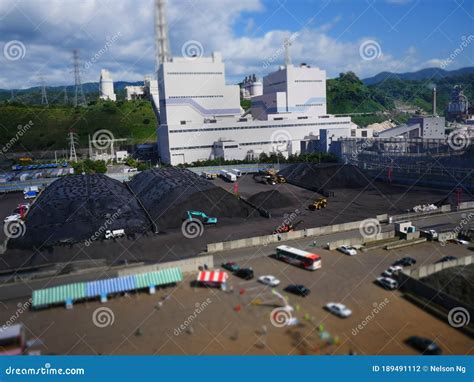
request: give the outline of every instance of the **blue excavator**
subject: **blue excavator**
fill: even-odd
[[[187,219],[190,220],[197,219],[201,221],[205,224],[213,225],[217,224],[217,218],[215,217],[211,217],[207,216],[204,212],[200,211],[188,210],[187,213]]]

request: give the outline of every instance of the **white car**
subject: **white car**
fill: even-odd
[[[4,223],[20,220],[21,216],[20,214],[13,214],[8,216],[4,219]]]
[[[398,266],[391,266],[386,270],[382,273],[382,276],[388,277],[392,277],[393,275],[398,273],[399,272],[403,270],[403,267],[396,265]]]
[[[344,305],[340,303],[335,303],[331,302],[325,305],[325,306],[327,310],[336,315],[343,318],[349,317],[352,313],[353,312]]]
[[[454,242],[458,244],[467,245],[471,244],[470,243],[470,242],[465,240],[459,239],[455,239]]]
[[[397,289],[399,285],[397,281],[389,277],[378,277],[376,280],[378,283],[386,289],[392,290]]]
[[[343,245],[338,248],[339,251],[350,256],[358,255],[356,249],[350,246]]]
[[[271,275],[266,275],[264,276],[260,276],[258,279],[259,282],[266,285],[274,287],[274,286],[278,286],[280,284],[280,280]]]

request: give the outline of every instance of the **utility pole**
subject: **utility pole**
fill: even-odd
[[[64,103],[67,104],[69,103],[67,89],[66,85],[64,88]]]
[[[42,77],[40,78],[41,82],[41,104],[44,105],[48,106],[48,101],[47,97],[45,84],[44,82],[44,78]]]
[[[77,134],[72,131],[70,131],[68,135],[68,139],[70,148],[69,159],[70,162],[77,162],[76,143],[77,145],[78,138]]]
[[[76,107],[82,105],[80,106],[85,106],[86,104],[85,96],[84,96],[80,75],[80,64],[79,53],[77,49],[76,48],[73,52],[74,75],[75,84],[74,105]]]

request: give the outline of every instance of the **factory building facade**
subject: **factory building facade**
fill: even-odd
[[[262,153],[279,153],[286,156],[304,151],[308,141],[319,134],[320,129],[347,129],[351,127],[351,117],[338,117],[326,114],[326,72],[306,65],[299,66],[287,65],[263,78],[263,94],[251,97],[251,110],[246,112],[240,107],[240,89],[238,85],[227,85],[225,81],[225,66],[219,53],[215,53],[210,57],[173,58],[170,62],[162,62],[158,73],[159,83],[159,112],[160,124],[157,131],[159,152],[162,162],[174,165],[215,158],[236,159],[256,159]]]

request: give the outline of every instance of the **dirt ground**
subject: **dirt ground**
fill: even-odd
[[[386,291],[373,283],[374,279],[394,261],[407,254],[407,249],[388,251],[379,249],[349,257],[336,251],[317,250],[322,258],[322,269],[312,272],[295,267],[266,256],[252,259],[239,264],[253,267],[256,276],[271,274],[282,280],[276,290],[288,296],[289,302],[296,310],[291,315],[300,321],[301,326],[275,327],[270,319],[275,300],[267,287],[258,284],[256,280],[246,281],[231,276],[232,294],[220,290],[190,287],[195,275],[190,275],[177,286],[158,290],[154,296],[143,292],[117,297],[104,304],[93,302],[76,303],[73,310],[58,307],[21,313],[15,321],[25,323],[28,339],[37,339],[37,347],[45,354],[326,354],[346,354],[350,351],[360,354],[417,354],[403,342],[408,336],[417,335],[434,339],[443,350],[443,354],[474,354],[474,341],[462,333],[408,301],[397,291]],[[464,256],[472,253],[467,247],[451,244],[444,247],[438,244],[427,243],[409,248],[409,254],[418,260],[417,265],[432,263],[446,255]],[[327,313],[322,306],[331,301],[345,303],[354,313],[345,320]],[[289,283],[303,283],[313,291],[306,299],[281,292]],[[5,322],[14,314],[21,301],[10,301],[0,305],[0,321]],[[336,344],[329,345],[319,337],[318,326],[323,325],[325,330],[338,339]],[[251,304],[257,299],[261,305]],[[103,320],[98,319],[100,311]]]

